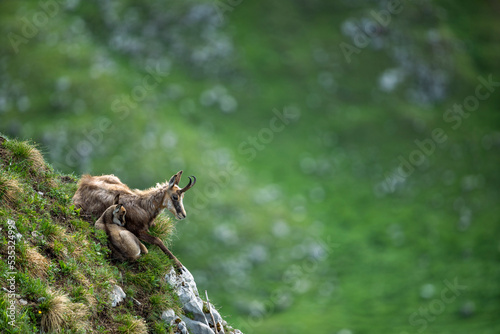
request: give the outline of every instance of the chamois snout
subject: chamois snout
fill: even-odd
[[[184,196],[178,196],[175,194],[169,197],[167,204],[167,209],[173,214],[176,219],[181,220],[185,218],[186,218],[186,212],[184,208],[182,200]]]

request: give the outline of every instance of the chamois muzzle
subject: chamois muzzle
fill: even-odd
[[[185,187],[180,190],[180,193],[184,193],[185,192],[195,185],[196,181],[196,177],[194,176],[189,176],[189,182]]]

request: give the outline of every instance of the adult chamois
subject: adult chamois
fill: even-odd
[[[195,185],[197,179],[193,176],[189,177],[189,183],[183,188],[179,187],[182,170],[171,177],[169,181],[146,190],[132,190],[113,175],[94,176],[83,175],[78,185],[73,201],[76,207],[81,209],[83,213],[97,217],[101,216],[106,209],[114,203],[115,196],[119,194],[120,201],[127,209],[127,219],[126,228],[141,240],[158,246],[173,261],[177,272],[182,273],[182,264],[170,251],[159,238],[152,236],[147,232],[155,219],[165,207],[179,220],[186,218],[186,212],[183,205],[183,199],[185,192]]]

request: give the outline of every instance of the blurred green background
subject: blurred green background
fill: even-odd
[[[184,198],[188,219],[178,223],[172,250],[194,275],[201,291],[206,290],[228,322],[247,333],[500,333],[500,192],[500,113],[500,4],[496,1],[337,1],[315,0],[271,1],[229,0],[205,1],[77,1],[7,1],[0,1],[0,133],[38,142],[48,161],[57,169],[67,173],[115,174],[131,187],[146,188],[166,180],[179,170],[198,177],[198,183]]]

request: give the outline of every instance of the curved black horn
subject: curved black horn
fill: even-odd
[[[188,179],[189,177],[189,182],[185,187],[180,190],[180,192],[184,192],[186,191],[195,185],[196,181],[196,177],[194,176],[189,176]]]

